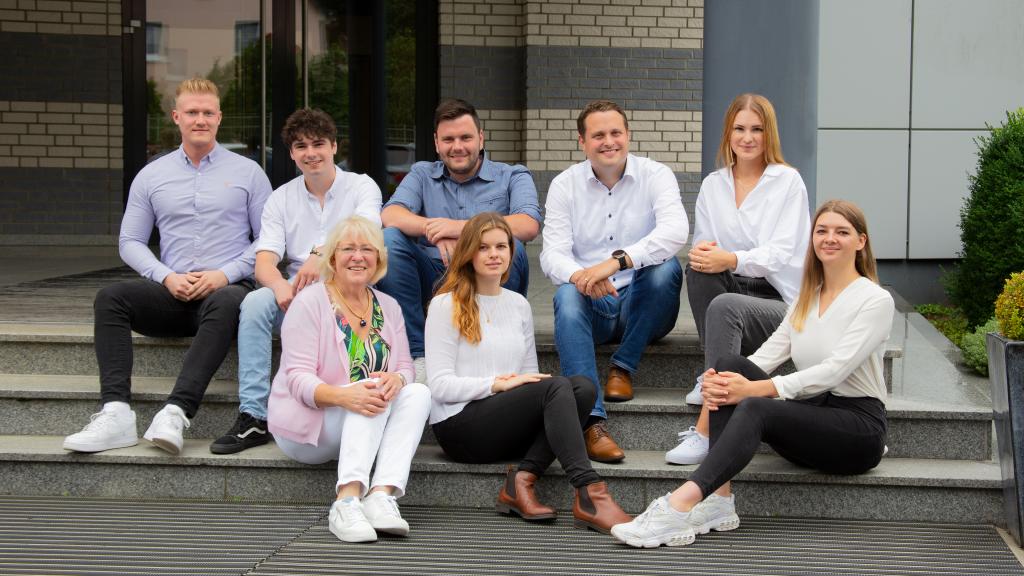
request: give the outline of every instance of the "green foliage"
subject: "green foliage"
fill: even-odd
[[[1024,269],[1024,107],[1015,112],[1008,112],[1006,122],[1000,127],[991,128],[990,135],[978,138],[979,152],[977,171],[970,179],[970,194],[961,210],[960,228],[962,245],[961,260],[954,270],[943,279],[951,301],[963,310],[970,326],[976,326],[990,317],[994,301],[1003,287],[1003,280],[1013,272]]]
[[[961,311],[957,308],[935,304],[923,304],[916,306],[915,310],[928,320],[948,339],[955,344],[959,345],[967,331],[967,320]]]
[[[979,326],[972,332],[965,334],[961,342],[962,359],[964,363],[983,376],[988,376],[988,360],[986,346],[986,333],[997,331],[998,325],[996,319],[992,318],[984,324]]]
[[[1006,281],[1003,289],[996,301],[995,308],[995,315],[998,322],[999,331],[1007,338],[1013,340],[1024,340],[1024,272],[1018,272],[1010,276]]]

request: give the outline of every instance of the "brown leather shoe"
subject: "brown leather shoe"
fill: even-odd
[[[509,465],[505,482],[499,494],[495,507],[499,513],[508,514],[513,513],[528,521],[550,520],[556,518],[556,510],[543,504],[538,500],[534,491],[534,484],[537,478],[535,474],[525,471],[516,471],[514,467]]]
[[[623,369],[613,365],[609,367],[607,379],[604,388],[604,400],[616,402],[627,401],[633,399],[633,392],[631,379],[631,375]]]
[[[605,534],[609,534],[611,527],[617,524],[630,522],[633,518],[625,513],[613,499],[607,488],[607,483],[602,481],[576,489],[573,511],[574,519],[574,528],[583,529],[589,528]]]
[[[600,420],[585,430],[584,433],[588,457],[592,460],[607,463],[614,463],[624,460],[625,454],[611,437],[606,426],[606,421]]]

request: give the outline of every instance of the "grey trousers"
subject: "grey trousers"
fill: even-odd
[[[720,358],[732,354],[749,355],[756,351],[778,327],[784,318],[787,307],[779,294],[766,279],[739,276],[727,271],[717,274],[705,274],[687,267],[686,274],[687,295],[705,354],[705,369],[716,365]]]

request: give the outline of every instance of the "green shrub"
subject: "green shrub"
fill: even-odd
[[[978,327],[975,331],[965,334],[961,342],[962,359],[964,363],[983,376],[988,376],[988,360],[986,346],[986,333],[997,331],[998,327],[996,319],[992,318],[984,324]]]
[[[998,322],[999,331],[1007,338],[1013,340],[1024,340],[1024,271],[1011,275],[1006,281],[1003,290],[995,302],[995,315]]]
[[[922,304],[915,307],[916,311],[922,315],[952,343],[959,345],[967,331],[967,320],[961,311],[957,308],[935,304]]]
[[[1000,127],[990,128],[990,135],[978,138],[979,156],[976,174],[970,177],[970,194],[961,210],[960,224],[962,247],[960,254],[961,260],[944,278],[945,287],[952,302],[962,309],[970,326],[976,326],[989,319],[996,298],[1003,288],[1003,281],[1013,272],[1024,269],[1024,107],[1015,112],[1007,112],[1007,121]]]

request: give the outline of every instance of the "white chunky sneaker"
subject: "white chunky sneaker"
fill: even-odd
[[[694,405],[699,406],[703,405],[702,386],[703,374],[698,377],[695,386],[685,397],[685,402],[690,405]]]
[[[692,425],[688,430],[677,433],[679,444],[674,448],[666,453],[666,462],[679,465],[689,465],[701,463],[707,455],[709,450],[709,438],[700,434]]]
[[[90,453],[132,446],[138,443],[135,414],[126,403],[118,402],[108,402],[99,412],[92,415],[89,422],[80,432],[67,436],[63,443],[63,449]]]
[[[179,455],[182,449],[183,441],[183,430],[190,427],[190,423],[182,409],[178,405],[167,404],[156,414],[150,426],[144,435],[144,439],[174,455]]]
[[[611,535],[620,541],[633,547],[654,548],[664,545],[669,546],[681,546],[691,544],[695,539],[695,531],[688,521],[689,514],[677,511],[670,506],[668,500],[669,494],[666,495],[653,501],[644,512],[630,522],[616,525],[611,528]]]
[[[688,521],[696,534],[707,534],[710,530],[721,531],[733,530],[739,527],[740,521],[735,511],[735,505],[734,496],[723,497],[716,494],[712,494],[694,506],[689,513]]]
[[[377,534],[365,516],[361,503],[356,497],[347,497],[340,500],[336,500],[332,506],[329,514],[328,525],[331,532],[342,541],[354,543],[361,542],[372,542],[377,540]]]
[[[402,536],[408,535],[410,528],[408,522],[401,517],[395,497],[380,491],[373,491],[362,502],[364,516],[375,531]]]
[[[425,385],[427,383],[425,367],[425,360],[424,356],[419,358],[415,358],[413,362],[414,364],[414,382],[420,383]]]

